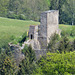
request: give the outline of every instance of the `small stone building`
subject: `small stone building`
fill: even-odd
[[[38,24],[37,26],[31,25],[29,29],[29,37],[30,39],[34,39],[37,40],[38,38]]]
[[[57,10],[48,10],[50,11],[46,11],[42,13],[41,12],[41,16],[40,25],[37,26],[31,25],[29,29],[29,38],[37,42],[40,42],[37,44],[36,42],[36,46],[38,46],[39,44],[40,49],[46,49],[47,46],[50,40],[49,39],[51,36],[52,35],[55,33],[59,34],[60,36],[59,24],[58,26],[59,22],[59,11]],[[36,49],[36,48],[32,46],[32,47]],[[31,42],[31,44],[32,44],[32,43]],[[35,45],[34,44],[34,46],[35,46]]]

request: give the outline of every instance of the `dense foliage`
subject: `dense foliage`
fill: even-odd
[[[1,18],[0,19],[0,38],[0,75],[26,75],[24,74],[31,75],[74,75],[75,73],[75,38],[75,27],[73,26],[69,26],[69,27],[66,25],[65,27],[60,25],[60,27],[62,30],[61,35],[61,39],[58,35],[54,34],[50,39],[51,40],[48,45],[47,50],[48,50],[46,56],[41,57],[39,60],[36,60],[35,53],[31,46],[25,46],[25,47],[22,51],[22,52],[25,56],[25,58],[20,62],[18,66],[17,67],[15,60],[14,62],[14,57],[12,53],[12,52],[14,53],[7,44],[9,41],[18,42],[21,44],[26,40],[27,40],[27,35],[25,31],[29,29],[28,28],[30,24],[40,24],[33,21],[26,21],[13,20],[9,19],[9,20]],[[47,10],[59,10],[59,23],[67,24],[74,25],[75,25],[75,0],[0,0],[0,17],[6,17],[14,19],[27,20],[31,20],[40,21],[40,13]],[[15,37],[21,36],[18,39]],[[71,38],[72,38],[72,41],[68,40]],[[23,35],[21,34],[24,33]]]
[[[32,73],[36,68],[35,61],[34,63],[35,58],[35,54],[31,46],[25,46],[25,48],[21,51],[24,53],[25,57],[25,59],[23,59],[19,66],[20,70],[18,71],[18,75],[19,75],[30,74],[28,75],[32,74]]]
[[[0,51],[0,74],[3,75],[11,75],[9,74],[14,75],[23,75],[27,74],[30,75],[34,75],[36,74],[41,75],[39,74],[44,75],[44,74],[46,75],[50,75],[48,74],[53,75],[62,75],[60,74],[66,75],[64,74],[68,75],[72,75],[75,74],[75,58],[74,60],[75,56],[75,50],[74,52],[75,48],[75,39],[74,41],[70,43],[71,42],[67,39],[69,38],[64,37],[63,39],[58,39],[60,40],[57,39],[58,35],[54,34],[56,35],[52,36],[52,40],[50,44],[49,42],[48,48],[52,50],[50,51],[48,50],[46,55],[42,57],[38,60],[36,60],[35,53],[31,46],[27,46],[27,44],[25,47],[22,51],[22,52],[25,56],[25,57],[19,64],[19,66],[16,65],[17,61],[15,64],[14,58],[12,52],[13,52],[9,46],[5,46],[0,49],[1,53]],[[56,45],[58,41],[59,41],[58,45]],[[54,40],[54,44],[53,42]],[[59,47],[56,47],[57,46]]]
[[[1,13],[0,11],[0,16],[5,17],[16,19],[27,20],[31,19],[32,20],[39,21],[40,19],[40,13],[47,10],[59,10],[59,21],[62,25],[62,23],[66,24],[70,24],[75,25],[75,0],[0,0],[0,9]]]
[[[29,74],[29,75],[33,73],[34,69],[35,71],[37,67],[36,66],[35,62],[34,61],[36,57],[35,56],[34,49],[33,51],[31,46],[25,46],[25,47],[22,51],[22,52],[25,56],[25,57],[19,64],[19,66],[15,65],[19,62],[15,62],[14,53],[13,55],[14,51],[15,50],[10,50],[12,49],[8,46],[6,46],[1,49],[0,58],[0,75],[22,75]]]
[[[61,34],[61,37],[57,36],[59,35],[55,33],[56,34],[52,35],[52,38],[51,36],[50,42],[49,42],[47,47],[48,51],[53,52],[58,52],[62,53],[62,52],[66,53],[67,52],[74,51],[75,50],[74,45],[75,47],[75,39],[72,41],[71,42],[65,34],[64,38]]]
[[[46,56],[41,58],[38,63],[38,64],[40,67],[43,73],[43,74],[48,75],[74,75],[75,73],[75,52],[65,53],[59,54],[61,53],[52,53],[48,52]]]
[[[6,46],[1,49],[0,50],[1,51],[0,56],[0,75],[11,75],[9,74],[14,75],[15,75],[18,68],[14,60],[14,58],[12,54],[11,50],[9,46]]]

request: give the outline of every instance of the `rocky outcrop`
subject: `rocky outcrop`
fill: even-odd
[[[9,43],[9,45],[12,51],[16,64],[19,65],[19,64],[25,57],[21,50],[22,50],[21,47],[22,46],[16,45]]]

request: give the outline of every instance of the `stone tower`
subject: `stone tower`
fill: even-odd
[[[37,40],[38,38],[38,26],[32,25],[31,25],[29,29],[29,38],[32,39]]]
[[[38,40],[40,44],[41,48],[42,49],[46,49],[47,44],[49,43],[49,39],[52,34],[57,33],[59,34],[59,30],[58,26],[59,18],[58,20],[59,15],[59,11],[57,10],[48,10],[50,11],[46,11],[42,13],[41,14],[41,22],[38,28]]]

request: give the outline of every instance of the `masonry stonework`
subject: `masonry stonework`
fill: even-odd
[[[29,29],[29,37],[30,39],[34,39],[37,40],[38,38],[38,26],[31,25]]]
[[[49,39],[51,36],[52,35],[55,33],[60,34],[59,25],[58,27],[59,21],[59,17],[58,19],[59,15],[59,11],[57,10],[48,10],[50,11],[46,11],[42,13],[41,12],[41,16],[40,25],[36,26],[30,26],[29,33],[29,38],[33,39],[32,38],[32,36],[35,41],[36,39],[38,43],[39,41],[40,49],[46,49],[47,46],[50,40]]]
[[[26,41],[22,44],[22,47],[18,45],[14,45],[10,43],[9,44],[9,45],[11,49],[14,53],[13,54],[17,65],[19,65],[20,62],[25,58],[24,54],[22,54],[21,50],[25,48],[23,47],[27,44],[28,45],[32,44],[31,45],[35,52],[36,57],[38,60],[41,56],[46,55],[47,49],[46,48],[50,40],[49,39],[51,36],[52,35],[55,33],[59,34],[60,36],[60,30],[58,25],[59,23],[59,17],[58,19],[59,15],[59,11],[57,10],[48,10],[50,11],[46,11],[42,13],[41,12],[41,16],[40,25],[34,26],[36,25],[31,25],[29,29],[29,37],[30,39]]]

